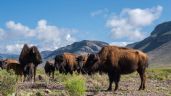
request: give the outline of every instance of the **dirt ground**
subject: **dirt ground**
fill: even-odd
[[[171,96],[171,77],[170,79],[160,80],[151,78],[147,78],[146,87],[146,89],[144,90],[138,91],[138,90],[140,83],[140,79],[138,75],[136,73],[132,75],[126,75],[121,77],[121,80],[119,84],[119,89],[116,91],[109,92],[105,91],[108,87],[108,77],[105,75],[101,75],[97,74],[92,76],[84,76],[86,79],[86,84],[87,88],[85,96]],[[63,84],[60,81],[58,77],[56,77],[55,80],[49,81],[48,82],[48,83],[42,80],[34,83],[30,82],[18,83],[17,86],[17,95],[20,96],[36,96],[34,95],[40,96],[44,95],[42,96],[66,96],[68,95]],[[115,85],[113,83],[113,90]]]

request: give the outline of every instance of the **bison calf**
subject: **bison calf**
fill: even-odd
[[[48,61],[47,61],[44,67],[45,73],[50,77],[52,73],[52,77],[54,80],[54,76],[55,68],[54,64]]]

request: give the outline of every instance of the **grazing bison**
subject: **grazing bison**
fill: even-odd
[[[50,77],[52,73],[52,78],[54,79],[55,66],[54,63],[50,62],[51,61],[46,61],[46,63],[44,67],[45,73]]]
[[[62,64],[64,60],[63,59],[63,54],[58,54],[60,55],[55,56],[55,62],[54,63],[56,71],[57,70],[61,73],[65,72],[65,69],[63,65],[65,64]]]
[[[7,59],[2,62],[4,62],[4,66],[3,66],[6,70],[7,68],[7,72],[8,71],[12,69],[15,73],[16,75],[20,75],[22,78],[23,73],[22,70],[22,66],[17,60],[11,59]]]
[[[87,61],[88,56],[89,54],[85,55],[81,55],[76,58],[77,64],[78,64],[77,67],[78,65],[77,70],[79,74],[80,72],[84,74],[86,73],[84,69],[83,68],[85,65]]]
[[[29,48],[27,44],[26,43],[23,47],[23,48],[19,57],[19,61],[22,66],[23,66],[24,80],[25,80],[28,75],[29,79],[33,79],[31,78],[34,77],[34,81],[35,81],[36,71],[37,66],[41,63],[42,63],[42,59],[39,50],[38,52],[38,48],[35,46],[33,46]]]
[[[57,55],[55,58],[55,65],[57,69],[58,69],[60,73],[64,73],[67,74],[68,73],[73,74],[73,71],[76,71],[78,66],[77,65],[77,60],[76,62],[77,55],[76,54],[68,53],[64,53],[60,55]]]
[[[115,82],[115,92],[118,88],[118,82],[119,84],[121,74],[128,74],[133,72],[136,71],[139,73],[141,80],[141,84],[139,88],[139,90],[144,90],[145,88],[145,83],[146,79],[145,70],[148,65],[148,56],[144,53],[140,51],[127,48],[122,47],[110,46],[106,46],[105,48],[104,46],[98,54],[91,54],[89,55],[86,63],[84,67],[84,70],[89,73],[93,73],[99,71],[101,71],[107,73],[109,78],[109,85],[108,90],[112,90],[112,83]]]

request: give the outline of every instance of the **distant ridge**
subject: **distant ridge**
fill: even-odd
[[[44,56],[45,56],[44,59],[52,58],[56,56],[57,54],[61,54],[65,52],[73,53],[78,54],[83,54],[92,53],[96,53],[100,51],[103,46],[105,46],[109,45],[108,43],[100,41],[98,41],[85,40],[78,42],[74,42],[73,44],[65,46],[66,47],[62,47],[53,51],[48,52],[43,52],[43,57]],[[46,55],[44,55],[45,53],[46,53]]]
[[[153,31],[152,31],[151,35],[143,40],[142,41],[127,45],[127,47],[129,47],[142,50],[143,51],[148,53],[150,58],[150,63],[158,65],[171,65],[171,21],[167,21],[169,22],[160,23],[162,24],[157,25]]]

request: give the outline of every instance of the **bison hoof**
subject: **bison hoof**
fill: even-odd
[[[105,91],[112,91],[112,88],[109,88]]]
[[[145,88],[139,88],[139,92],[141,90],[145,90]]]
[[[139,92],[141,90],[145,90],[143,88],[139,88]]]

